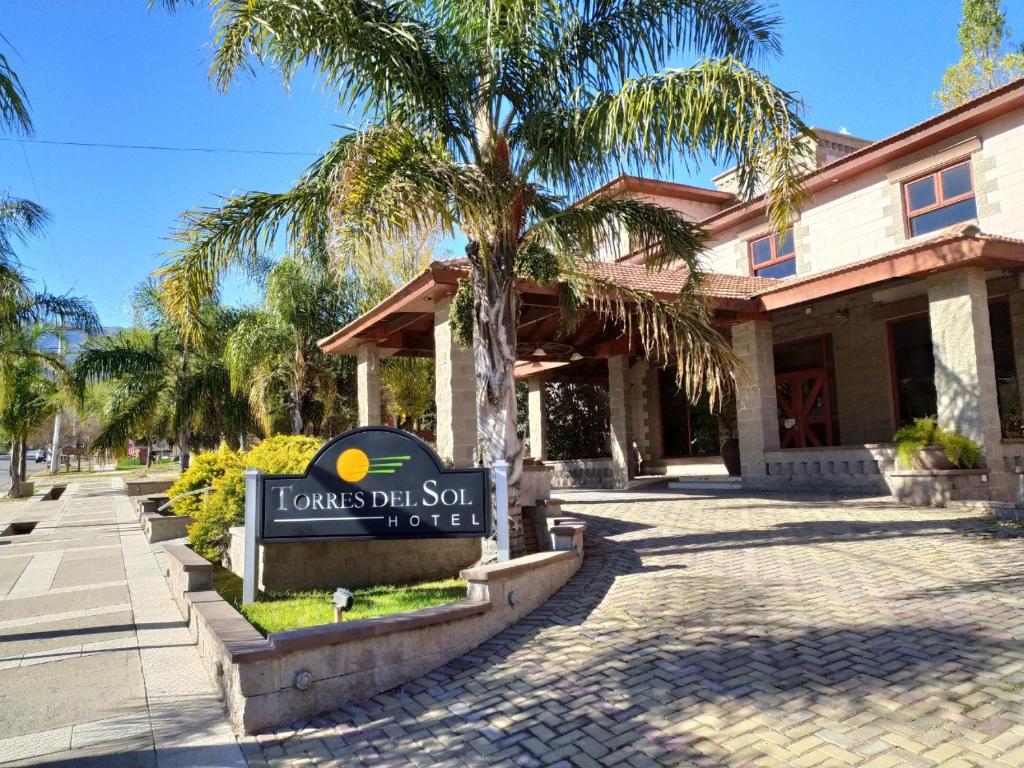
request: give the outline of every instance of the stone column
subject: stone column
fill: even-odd
[[[780,448],[772,327],[769,321],[752,320],[739,323],[732,327],[732,346],[741,363],[736,376],[736,397],[737,425],[741,463],[741,473],[744,478],[757,478],[767,475],[765,453]]]
[[[547,459],[546,438],[546,399],[545,395],[546,379],[541,376],[535,376],[527,379],[528,389],[528,409],[530,457],[540,460]]]
[[[982,445],[988,468],[1002,471],[1001,436],[987,291],[984,271],[979,268],[966,268],[932,275],[927,278],[930,323],[934,358],[938,421],[941,427],[956,430]]]
[[[382,423],[381,412],[381,404],[380,361],[379,350],[375,344],[368,343],[361,346],[357,351],[357,392],[358,422],[359,426],[377,426]]]
[[[626,488],[634,475],[634,466],[632,446],[632,407],[630,385],[629,357],[624,355],[616,355],[608,358],[610,428],[613,481],[616,488]]]
[[[477,445],[477,425],[474,362],[472,350],[464,350],[455,343],[448,320],[451,301],[447,298],[436,302],[434,325],[435,355],[435,375],[436,433],[437,452],[443,459],[451,459],[456,467],[472,467]]]

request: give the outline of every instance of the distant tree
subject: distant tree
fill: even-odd
[[[351,425],[355,417],[350,395],[355,380],[352,359],[325,354],[318,348],[317,341],[358,316],[353,286],[330,270],[325,256],[293,255],[284,258],[274,265],[267,276],[263,307],[245,312],[226,341],[225,354],[233,391],[247,396],[254,415],[267,436],[283,432],[329,436]]]
[[[962,52],[960,61],[948,68],[943,77],[942,86],[935,96],[945,110],[959,105],[1024,75],[1024,43],[1013,49],[1010,40],[1012,34],[1006,23],[1005,13],[1001,0],[963,0],[963,14],[958,29],[958,39]]]
[[[55,367],[60,365],[59,358],[49,359],[43,354],[35,353],[40,338],[51,329],[35,326],[23,326],[0,335],[0,367],[2,371],[3,397],[0,403],[0,436],[10,441],[11,447],[9,472],[11,481],[10,497],[24,496],[26,439],[42,423],[56,414],[62,404]]]
[[[202,310],[205,345],[192,345],[184,339],[179,327],[163,313],[153,285],[147,284],[135,295],[137,317],[149,319],[147,324],[110,336],[96,337],[85,344],[76,358],[71,371],[72,388],[81,403],[91,382],[110,382],[102,431],[92,444],[94,448],[122,451],[130,439],[167,439],[177,445],[181,458],[181,470],[187,469],[193,444],[212,448],[224,437],[234,442],[251,429],[251,417],[246,398],[232,394],[227,366],[223,357],[224,340],[237,323],[237,314],[208,300]]]

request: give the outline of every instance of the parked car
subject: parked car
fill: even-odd
[[[33,451],[28,451],[27,458],[32,460],[36,463],[44,463],[47,459],[47,451],[44,447]]]

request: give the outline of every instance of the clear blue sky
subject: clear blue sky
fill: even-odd
[[[162,262],[168,235],[180,211],[216,202],[216,195],[255,189],[284,190],[353,116],[341,113],[308,76],[297,81],[289,94],[269,69],[241,82],[226,95],[215,92],[207,78],[210,12],[204,7],[185,8],[172,15],[157,9],[147,13],[145,0],[0,0],[0,31],[17,49],[13,61],[30,96],[37,140],[249,149],[309,153],[310,157],[80,148],[0,141],[0,188],[44,204],[54,217],[48,234],[19,250],[33,278],[54,292],[69,291],[92,298],[106,324],[123,325],[131,321],[125,300],[132,288]],[[956,32],[960,0],[866,0],[829,3],[807,0],[780,0],[779,9],[784,18],[784,57],[768,67],[778,83],[804,97],[810,123],[876,140],[936,113],[932,97],[945,67],[957,58]],[[254,300],[250,288],[234,279],[225,295],[234,302]],[[678,180],[707,184],[717,169],[708,166]],[[1024,11],[1011,9],[1010,23],[1024,32]]]

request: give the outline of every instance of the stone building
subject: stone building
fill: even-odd
[[[891,437],[900,424],[928,413],[982,444],[985,470],[961,479],[991,498],[1008,498],[1015,484],[1014,470],[1024,461],[1022,389],[1016,375],[1024,356],[1024,83],[1020,80],[877,142],[821,130],[806,181],[810,196],[788,233],[771,233],[763,198],[737,202],[730,172],[716,178],[717,190],[623,175],[593,194],[629,196],[656,202],[700,223],[712,234],[703,262],[708,274],[705,288],[721,332],[729,337],[742,364],[736,375],[735,413],[712,414],[673,392],[673,372],[646,363],[635,340],[595,323],[559,336],[556,290],[524,283],[517,375],[529,382],[531,453],[545,459],[544,395],[551,381],[606,381],[610,410],[610,455],[600,460],[550,462],[560,483],[629,486],[636,473],[721,473],[714,435],[738,437],[744,485],[752,488],[807,484],[819,489],[884,491],[905,474],[895,468]],[[471,461],[475,442],[472,354],[454,345],[448,327],[449,299],[467,268],[463,261],[437,262],[374,309],[320,343],[325,352],[357,355],[360,419],[367,424],[380,423],[378,359],[391,353],[434,356],[437,374],[437,440],[439,452],[461,464]],[[667,297],[673,296],[685,276],[678,270],[648,271],[642,252],[630,252],[628,244],[598,266],[605,277]]]

